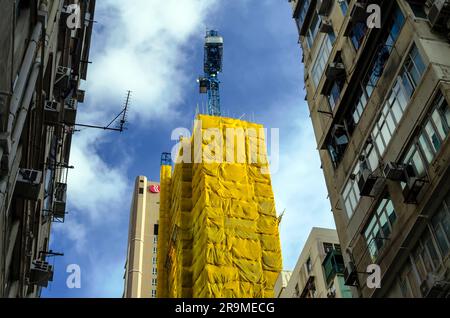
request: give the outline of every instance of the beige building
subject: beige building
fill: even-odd
[[[160,188],[159,183],[149,181],[146,177],[141,176],[136,179],[131,208],[130,215],[127,260],[125,268],[125,281],[124,298],[156,298],[157,282],[157,249],[159,220]]]
[[[278,298],[352,298],[351,289],[344,284],[344,264],[341,249],[336,231],[331,229],[317,228],[313,228],[300,255],[296,265],[293,271],[285,271],[281,272],[275,285],[275,296]]]
[[[86,80],[95,4],[95,0],[80,1],[78,16],[80,23],[72,28],[67,22],[72,12],[67,6],[76,1],[50,0],[0,0],[0,279],[0,297],[38,297],[53,278],[53,268],[48,257],[54,255],[48,250],[52,222],[64,222],[67,210],[66,205],[67,178],[72,137],[78,105],[84,98],[84,91],[79,89],[81,80]]]
[[[410,1],[405,0],[371,1],[342,0],[336,1],[295,0],[291,2],[302,48],[307,102],[310,112],[330,199],[346,265],[346,284],[353,286],[354,295],[360,297],[443,297],[450,294],[450,171],[449,167],[450,157],[450,56],[449,33],[450,3],[444,0]],[[366,284],[367,266],[375,263],[381,267],[381,288],[371,290]]]

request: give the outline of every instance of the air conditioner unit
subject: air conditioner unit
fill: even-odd
[[[328,15],[330,9],[331,9],[333,2],[333,0],[318,0],[317,5],[317,10],[320,16],[321,15]]]
[[[62,219],[62,221],[65,217],[66,211],[66,205],[67,185],[64,183],[59,183],[59,182],[55,184],[54,194],[53,211],[53,217],[57,219]]]
[[[334,32],[332,24],[330,20],[328,19],[322,19],[319,31],[323,33],[327,33],[328,34]]]
[[[408,204],[417,204],[418,197],[421,191],[425,185],[426,181],[422,179],[417,177],[412,167],[413,166],[408,165],[405,170],[405,177],[406,185],[403,191],[404,202]]]
[[[420,288],[423,298],[439,298],[448,297],[450,290],[450,282],[439,278],[435,273],[429,273],[426,279],[421,283]]]
[[[406,180],[405,181],[406,175],[405,177],[406,165],[404,164],[400,164],[392,162],[387,162],[389,163],[386,163],[383,170],[383,174],[386,179],[394,181],[401,181],[405,182]]]
[[[71,126],[75,125],[76,121],[77,107],[77,100],[73,98],[69,98],[64,105],[64,121],[67,125]]]
[[[337,62],[331,62],[327,68],[326,73],[328,80],[333,81],[338,78],[345,76],[345,68],[343,63]]]
[[[29,200],[38,200],[40,189],[40,184],[42,180],[42,173],[43,172],[29,169],[20,169],[18,173],[15,189],[15,193],[19,196]]]
[[[46,101],[44,106],[45,120],[48,123],[54,124],[59,122],[59,118],[60,110],[61,110],[60,103],[55,101]]]
[[[378,178],[378,177],[374,176],[371,170],[366,168],[361,171],[360,174],[358,181],[358,187],[360,191],[360,195],[363,196],[371,196],[372,191]]]
[[[53,266],[51,265],[47,262],[39,260],[34,260],[31,265],[30,272],[30,284],[35,285],[46,288],[48,286],[48,282],[53,280]]]
[[[435,0],[429,10],[428,14],[428,18],[433,29],[437,29],[448,30],[450,27],[450,0]]]
[[[344,271],[344,284],[347,286],[357,286],[358,284],[358,276],[356,267],[354,263],[353,262],[349,262],[346,267]]]

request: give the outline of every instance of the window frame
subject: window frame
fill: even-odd
[[[368,219],[365,226],[362,232],[362,236],[364,237],[369,254],[371,258],[374,262],[378,259],[383,249],[386,245],[386,242],[394,231],[394,227],[398,218],[396,210],[392,200],[386,190],[386,192],[377,203],[372,210],[371,216]],[[388,225],[389,233],[385,233],[384,225]],[[383,224],[381,220],[384,216],[386,219],[386,223]],[[392,208],[390,215],[387,209],[390,205]],[[375,243],[375,252],[372,252],[371,248]],[[390,217],[392,214],[396,218],[392,221]],[[379,233],[380,233],[384,236],[377,238]]]

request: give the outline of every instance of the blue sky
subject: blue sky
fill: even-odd
[[[51,240],[51,247],[54,251],[63,252],[66,256],[54,259],[55,273],[54,281],[43,293],[43,297],[122,297],[123,277],[127,244],[129,209],[135,176],[144,175],[153,180],[159,180],[160,153],[171,150],[176,143],[170,139],[172,130],[179,127],[191,128],[197,104],[206,103],[205,97],[199,95],[196,79],[202,73],[204,35],[206,28],[217,28],[225,40],[224,71],[221,75],[222,110],[235,118],[247,114],[268,128],[280,128],[280,168],[272,176],[278,214],[287,209],[280,230],[281,234],[284,268],[293,269],[312,226],[334,227],[333,220],[307,106],[304,100],[303,69],[297,33],[288,1],[262,0],[137,0],[133,1],[104,0],[98,1],[91,55],[92,62],[85,85],[87,93],[86,102],[79,106],[78,119],[80,123],[105,124],[119,112],[128,88],[133,92],[128,132],[121,134],[85,129],[75,135],[70,162],[76,167],[70,173],[68,190],[69,214],[65,224],[55,224]],[[81,289],[66,288],[66,266],[77,263],[81,269]]]

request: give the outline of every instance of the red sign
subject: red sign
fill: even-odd
[[[158,185],[152,185],[150,186],[149,187],[149,192],[154,193],[160,193],[160,186]]]

